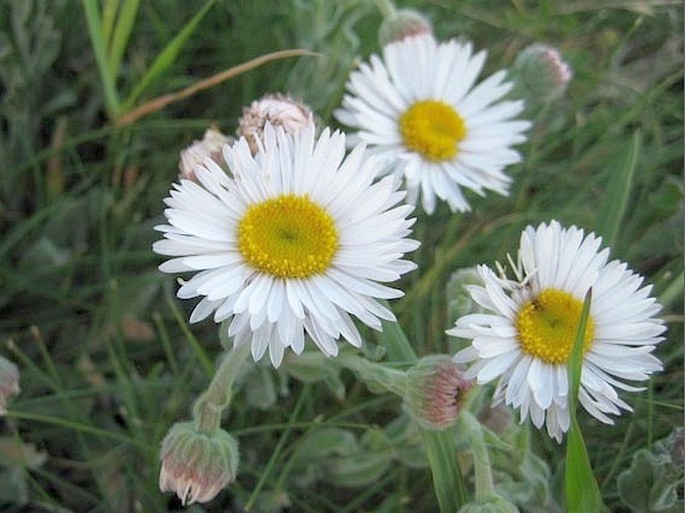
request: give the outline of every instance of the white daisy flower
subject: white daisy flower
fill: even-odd
[[[559,442],[569,427],[567,364],[576,335],[585,294],[592,287],[592,301],[585,335],[579,401],[590,414],[606,424],[614,424],[608,414],[619,415],[621,409],[632,410],[618,395],[617,390],[638,391],[642,389],[625,384],[623,380],[644,381],[653,373],[662,369],[661,363],[652,353],[666,328],[662,320],[653,317],[661,308],[651,296],[651,286],[642,286],[643,279],[618,260],[608,262],[609,248],[599,251],[602,239],[593,233],[585,236],[583,230],[575,227],[565,229],[556,221],[542,225],[536,229],[530,226],[522,233],[515,282],[497,275],[485,265],[477,268],[484,286],[470,285],[469,291],[475,301],[491,313],[465,315],[448,334],[472,340],[471,345],[455,354],[454,361],[460,363],[474,362],[465,375],[483,384],[499,378],[494,397],[496,403],[503,400],[521,411],[521,422],[530,415],[535,426],[539,428],[545,423],[548,433]]]
[[[510,146],[526,141],[524,133],[531,125],[528,121],[512,119],[524,109],[523,101],[500,101],[514,85],[505,81],[506,71],[500,71],[473,87],[486,59],[485,50],[474,54],[471,43],[461,44],[454,40],[438,44],[431,34],[420,34],[386,45],[382,57],[374,55],[350,75],[342,105],[334,114],[339,121],[358,130],[353,142],[360,140],[367,142],[374,153],[383,157],[388,164],[386,171],[405,177],[409,201],[415,203],[420,193],[424,210],[429,213],[434,212],[437,197],[447,202],[452,211],[466,211],[470,208],[461,188],[467,188],[482,196],[487,189],[507,196],[510,179],[503,171],[506,166],[520,161],[522,156]]]
[[[376,331],[381,329],[381,319],[395,320],[393,314],[375,299],[401,298],[403,292],[377,282],[393,282],[417,266],[401,257],[419,246],[417,242],[406,238],[415,219],[406,219],[413,207],[401,203],[406,194],[392,176],[373,184],[378,162],[368,157],[362,144],[345,157],[345,134],[325,130],[315,142],[313,123],[293,136],[266,124],[261,151],[253,156],[245,137],[232,146],[223,146],[224,158],[233,175],[229,176],[210,158],[194,169],[200,185],[186,179],[175,185],[166,201],[165,215],[169,224],[156,227],[165,236],[152,247],[159,254],[173,257],[159,267],[167,273],[197,272],[177,290],[179,299],[202,297],[189,319],[194,323],[212,315],[217,323],[230,318],[228,333],[237,345],[250,342],[254,360],[260,359],[268,349],[273,366],[280,364],[287,346],[298,354],[303,351],[305,331],[325,354],[333,356],[338,353],[337,339],[341,336],[357,348],[362,341],[351,314]]]

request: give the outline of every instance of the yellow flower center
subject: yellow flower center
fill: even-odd
[[[249,206],[238,227],[238,248],[249,265],[265,273],[281,278],[306,278],[323,272],[329,267],[338,247],[338,234],[332,217],[321,207],[305,196],[287,194]]]
[[[459,142],[465,138],[467,132],[463,118],[449,105],[441,101],[426,100],[416,102],[399,117],[399,129],[406,147],[421,154],[425,159],[435,162],[449,160],[457,154]]]
[[[564,291],[553,289],[545,289],[535,299],[526,303],[518,313],[515,324],[518,334],[519,341],[524,352],[551,364],[562,364],[567,362],[573,347],[578,329],[583,303]],[[583,352],[587,351],[592,344],[594,336],[594,322],[590,315],[586,324],[583,345]]]

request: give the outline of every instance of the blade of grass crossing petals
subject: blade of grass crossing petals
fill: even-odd
[[[624,156],[621,160],[618,168],[614,171],[607,187],[608,192],[600,210],[597,220],[597,232],[602,235],[607,246],[615,248],[620,228],[628,203],[640,151],[641,141],[640,131],[635,131],[631,141],[620,148],[625,148]]]
[[[200,22],[214,4],[216,0],[208,0],[198,12],[166,46],[158,55],[151,66],[134,88],[124,103],[124,111],[128,111],[134,104],[141,94],[151,85],[158,80],[167,69],[172,65],[180,51],[197,27]]]
[[[592,289],[589,289],[586,295],[580,319],[579,326],[571,355],[568,364],[570,426],[567,439],[565,470],[565,491],[567,511],[571,513],[600,513],[604,509],[599,488],[592,471],[586,447],[576,416],[576,406],[582,370],[584,336],[590,311]]]

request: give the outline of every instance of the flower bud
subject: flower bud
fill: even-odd
[[[198,432],[193,422],[181,422],[173,426],[162,443],[160,458],[162,463],[159,480],[160,491],[172,491],[176,493],[184,505],[196,502],[204,503],[210,501],[226,486],[235,480],[239,461],[238,446],[236,439],[223,430],[218,430],[213,433]]]
[[[400,9],[384,19],[379,30],[379,42],[381,46],[400,41],[408,37],[424,34],[432,34],[432,25],[428,19],[416,11],[409,9]]]
[[[281,126],[286,133],[295,134],[314,122],[313,112],[306,105],[280,93],[266,95],[259,100],[253,101],[249,107],[243,107],[243,116],[239,119],[238,137],[245,137],[253,154],[257,153],[259,149],[257,142],[262,136],[264,128],[267,122],[274,126]]]
[[[193,170],[196,165],[201,164],[208,156],[220,165],[222,161],[221,156],[221,150],[224,144],[229,144],[234,140],[214,128],[210,128],[206,130],[202,140],[197,140],[185,149],[181,151],[179,166],[180,174],[180,178],[198,182]]]
[[[454,423],[462,407],[466,393],[471,386],[471,382],[464,378],[462,368],[454,363],[448,355],[432,355],[423,358],[413,367],[407,371],[407,388],[404,399],[405,407],[415,420],[424,428],[436,430],[445,429]]]
[[[484,501],[472,502],[466,504],[459,509],[458,513],[520,513],[517,507],[503,498],[498,496],[494,496]]]
[[[20,375],[18,368],[12,362],[1,356],[0,357],[0,415],[6,414],[6,406],[9,398],[20,393],[19,380]]]
[[[572,77],[572,71],[570,67],[564,60],[556,48],[540,44],[533,44],[524,49],[517,57],[512,68],[513,73],[518,91],[525,95],[532,103],[546,102],[561,97],[564,93]]]

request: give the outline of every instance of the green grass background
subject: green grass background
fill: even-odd
[[[4,440],[22,441],[48,457],[43,463],[16,462],[5,445],[0,504],[8,511],[151,512],[181,509],[177,500],[157,489],[159,442],[173,422],[188,419],[190,403],[207,385],[220,345],[214,323],[185,324],[192,304],[174,299],[175,279],[156,270],[161,259],[150,251],[158,236],[151,228],[162,221],[162,199],[177,176],[179,152],[213,123],[232,134],[243,106],[267,92],[288,92],[310,104],[323,123],[336,126],[330,115],[339,104],[345,80],[356,60],[379,50],[376,33],[381,17],[373,2],[361,0],[217,0],[176,55],[137,100],[137,105],[264,53],[287,48],[305,48],[321,54],[268,64],[122,128],[114,125],[80,1],[0,0],[0,352],[20,364],[22,392],[0,426]],[[635,410],[610,427],[580,415],[591,461],[610,511],[628,511],[617,498],[616,478],[639,448],[648,448],[683,422],[683,7],[680,1],[549,1],[442,0],[400,3],[418,9],[434,21],[437,38],[461,37],[489,50],[486,73],[509,66],[522,48],[536,41],[558,46],[575,71],[567,95],[537,116],[529,141],[520,147],[525,160],[508,171],[514,179],[511,197],[472,198],[472,213],[451,215],[443,204],[431,219],[419,211],[415,234],[424,244],[412,257],[420,267],[401,284],[407,295],[392,305],[418,354],[453,351],[457,344],[443,334],[450,325],[444,284],[455,269],[500,260],[515,250],[522,227],[554,218],[611,235],[605,219],[627,206],[613,237],[612,254],[645,276],[664,306],[669,339],[657,349],[666,370],[652,379],[646,392],[625,395]],[[360,435],[370,426],[385,424],[399,410],[397,399],[372,394],[345,372],[337,382],[304,384],[263,367],[248,377],[224,424],[242,443],[240,479],[204,510],[227,511],[251,499],[257,502],[254,511],[280,511],[274,504],[288,500],[291,511],[436,511],[429,471],[395,465],[366,486],[349,490],[321,480],[314,486],[299,487],[294,456],[305,434],[320,425],[344,427]],[[126,38],[123,24],[120,67],[111,85],[122,106],[161,51],[197,13],[203,3],[178,0],[141,1]],[[551,465],[557,487],[564,449],[535,433],[534,448]],[[626,159],[637,136],[640,142],[631,185],[625,189]],[[138,3],[112,1],[124,8]]]

